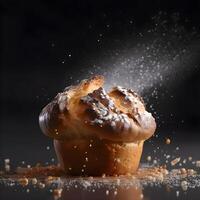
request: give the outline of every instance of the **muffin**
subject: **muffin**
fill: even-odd
[[[131,174],[135,172],[139,165],[144,141],[151,137],[154,133],[156,128],[156,124],[152,115],[146,111],[144,103],[142,99],[135,91],[118,86],[113,88],[107,93],[103,88],[104,80],[104,76],[95,76],[89,79],[84,80],[78,85],[65,88],[63,92],[58,94],[48,105],[44,107],[39,117],[39,122],[42,132],[54,140],[54,146],[60,166],[65,173],[71,175],[93,175],[98,176],[103,174],[108,175],[114,175]]]

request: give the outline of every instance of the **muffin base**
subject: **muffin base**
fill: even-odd
[[[58,140],[54,140],[54,146],[56,153],[60,166],[66,174],[71,175],[84,175],[91,176],[114,175],[118,175],[133,174],[138,168],[143,148],[143,141],[136,143],[118,143],[106,140],[92,139],[91,140],[85,139],[81,139],[79,140],[64,141]]]

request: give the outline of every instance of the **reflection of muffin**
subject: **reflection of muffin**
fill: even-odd
[[[155,121],[151,114],[146,111],[143,101],[139,95],[135,92],[121,87],[115,87],[108,93],[102,88],[104,80],[102,76],[96,76],[90,79],[82,81],[79,85],[66,88],[63,92],[58,94],[53,101],[46,106],[42,111],[39,118],[40,126],[43,132],[48,136],[54,138],[54,145],[59,162],[64,171],[69,174],[78,175],[84,174],[91,175],[95,175],[108,174],[106,175],[133,173],[138,167],[142,151],[144,141],[153,135],[156,127]]]
[[[132,184],[128,186],[122,185],[123,186],[119,185],[112,184],[108,185],[104,184],[104,187],[97,185],[103,183],[98,181],[96,186],[93,186],[88,189],[84,189],[80,187],[76,188],[75,187],[71,187],[70,189],[63,188],[62,193],[60,197],[60,200],[79,199],[93,200],[95,199],[102,200],[100,199],[107,200],[146,200],[148,199],[143,196],[142,186],[135,184],[137,185]],[[96,192],[91,192],[91,190],[95,191]],[[109,178],[108,180],[107,184],[109,182]],[[87,182],[89,181],[88,179]]]

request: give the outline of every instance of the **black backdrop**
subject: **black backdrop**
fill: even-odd
[[[66,86],[75,82],[86,76],[89,67],[95,65],[100,60],[109,57],[105,54],[123,44],[123,38],[127,37],[129,30],[128,23],[132,20],[137,30],[143,30],[150,22],[150,18],[155,15],[160,11],[166,11],[168,15],[175,12],[179,12],[181,16],[189,19],[191,21],[186,25],[189,31],[194,25],[199,31],[200,9],[200,5],[199,1],[189,1],[184,0],[176,1],[151,0],[147,1],[142,0],[134,1],[59,1],[14,1],[8,0],[2,1],[1,12],[1,71],[0,75],[1,87],[0,142],[1,158],[10,157],[18,161],[23,159],[27,159],[35,162],[43,156],[46,156],[45,145],[51,145],[51,141],[42,135],[38,125],[38,116],[42,107],[48,103],[55,94]],[[161,98],[155,108],[158,114],[162,112],[162,120],[158,119],[159,127],[163,132],[163,137],[174,133],[173,137],[181,138],[185,140],[192,139],[187,135],[193,135],[194,138],[198,137],[200,124],[200,70],[198,57],[196,62],[197,68],[180,83],[172,89],[170,91],[174,98]],[[98,35],[104,31],[104,41],[100,45],[97,43]],[[38,145],[39,151],[31,153],[31,148]],[[199,50],[200,44],[198,39],[196,43]],[[105,34],[105,29],[112,26]],[[159,88],[161,93],[166,88]],[[176,117],[170,118],[171,112]],[[182,134],[175,134],[182,130]]]

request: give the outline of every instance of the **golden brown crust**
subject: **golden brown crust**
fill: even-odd
[[[118,142],[135,142],[145,140],[152,136],[156,127],[155,121],[151,114],[146,111],[142,98],[135,92],[121,87],[115,87],[107,94],[102,87],[105,79],[101,76],[94,76],[92,79],[84,80],[77,86],[68,87],[63,93],[59,93],[52,102],[45,107],[42,111],[39,118],[41,128],[44,133],[52,138],[60,140],[75,139],[81,139],[93,137]]]
[[[97,140],[93,139],[87,140],[81,139],[83,140],[74,140],[70,142],[66,141],[54,140],[54,145],[58,159],[62,169],[64,170],[66,174],[73,175],[89,175],[100,176],[104,174],[107,175],[114,175],[134,173],[137,169],[139,164],[142,152],[143,146],[143,141],[136,143],[121,143],[123,142],[116,143],[106,140]]]
[[[65,88],[64,92],[58,93],[56,97],[48,105],[44,107],[39,117],[39,121],[40,127],[44,134],[50,137],[58,139],[70,139],[87,137],[87,132],[85,137],[84,133],[81,129],[77,119],[77,113],[80,112],[80,107],[76,106],[80,100],[80,98],[97,89],[102,86],[104,82],[104,78],[101,76],[95,76],[87,80],[83,80],[80,84],[76,86],[72,86]]]

